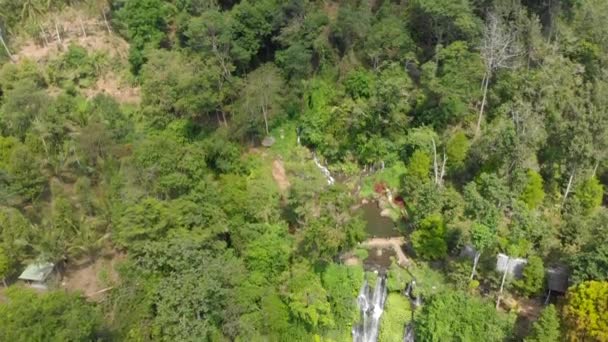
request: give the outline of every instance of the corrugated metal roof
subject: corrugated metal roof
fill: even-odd
[[[564,293],[568,290],[568,271],[565,267],[561,266],[556,267],[548,268],[546,272],[547,272],[547,278],[548,286],[550,290],[559,292]]]
[[[19,277],[19,279],[23,280],[36,281],[41,282],[45,281],[52,272],[54,268],[54,264],[49,262],[42,262],[40,263],[35,263],[28,265]]]
[[[521,278],[524,266],[527,264],[527,259],[519,258],[512,258],[504,254],[500,253],[497,256],[496,271],[503,272],[507,271],[507,274],[516,278]]]

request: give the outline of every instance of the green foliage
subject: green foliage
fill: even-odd
[[[100,315],[96,307],[79,295],[69,294],[62,291],[53,291],[42,294],[38,294],[32,290],[16,287],[12,287],[5,293],[9,301],[0,304],[0,319],[2,326],[0,333],[0,339],[8,341],[78,341],[95,340],[100,328]]]
[[[355,321],[359,316],[359,312],[355,298],[356,298],[364,280],[364,274],[362,268],[334,264],[330,264],[325,270],[322,275],[323,286],[327,291],[329,300],[336,325],[348,325]]]
[[[427,217],[419,223],[417,228],[411,236],[412,244],[417,255],[424,259],[433,260],[441,259],[447,256],[446,227],[443,219],[440,214],[434,214]]]
[[[572,272],[570,279],[574,285],[585,281],[591,280],[604,281],[608,280],[608,275],[605,271],[608,266],[608,247],[603,239],[600,239],[596,242],[592,243],[581,252],[574,255],[570,258],[569,262]]]
[[[481,252],[487,249],[491,246],[494,241],[495,235],[495,231],[486,226],[482,224],[474,223],[471,228],[471,241],[473,245],[477,251]]]
[[[563,308],[562,312],[567,339],[575,341],[590,339],[599,341],[608,338],[608,318],[605,314],[608,309],[608,282],[592,281],[583,282],[569,289],[566,298],[566,304]]]
[[[406,177],[412,177],[415,181],[424,182],[428,182],[430,179],[430,171],[432,162],[431,158],[428,154],[421,150],[416,150],[409,159],[406,167],[407,169],[407,173]]]
[[[407,285],[412,279],[411,275],[405,270],[400,267],[393,262],[390,267],[387,274],[387,288],[389,292],[397,292],[401,291],[405,289]]]
[[[148,55],[148,60],[141,70],[141,77],[143,81],[142,90],[142,102],[144,114],[150,118],[152,125],[162,127],[168,124],[172,119],[179,118],[197,119],[205,114],[212,113],[219,105],[219,99],[216,88],[219,81],[219,67],[207,61],[200,60],[196,58],[187,58],[181,53],[160,50]]]
[[[454,169],[459,170],[463,168],[469,149],[471,144],[469,140],[466,136],[464,132],[459,131],[452,135],[446,145],[446,156],[447,156],[449,165]]]
[[[363,70],[356,70],[349,74],[344,82],[347,94],[356,99],[359,98],[369,98],[371,95],[371,90],[373,87],[373,79],[371,74]]]
[[[144,50],[147,48],[158,48],[162,42],[166,39],[166,31],[168,27],[166,20],[170,12],[170,8],[167,3],[160,0],[126,0],[116,13],[117,20],[124,28],[124,34],[130,39],[131,43],[129,54],[129,61],[134,74],[138,74],[142,66],[147,61]]]
[[[415,316],[416,338],[426,341],[501,341],[510,335],[512,327],[512,320],[504,314],[497,312],[491,303],[479,298],[470,296],[460,292],[447,292],[435,296],[427,303],[423,307],[420,313]]]
[[[443,48],[439,45],[435,61],[430,61],[422,66],[422,80],[429,91],[424,100],[416,111],[420,113],[419,121],[441,127],[451,123],[466,121],[471,113],[471,101],[480,97],[479,85],[483,77],[483,66],[479,54],[471,52],[466,42],[457,41]]]
[[[522,275],[522,279],[514,281],[514,286],[523,294],[527,296],[532,296],[537,294],[541,292],[545,285],[545,271],[542,259],[537,256],[531,256],[528,259],[528,263],[524,267],[523,273]]]
[[[277,68],[271,64],[265,64],[254,71],[250,73],[245,81],[245,85],[242,94],[242,102],[235,118],[239,133],[244,136],[248,134],[261,136],[264,132],[267,137],[270,131],[270,120],[275,116],[279,114],[281,99],[280,95],[283,89],[283,80]]]
[[[521,195],[521,200],[527,204],[528,208],[533,209],[539,206],[542,202],[545,196],[543,188],[543,180],[540,174],[532,170],[528,170],[527,175],[527,180],[525,186]]]
[[[44,108],[48,106],[50,101],[49,96],[35,83],[27,79],[23,79],[15,83],[10,90],[7,90],[0,108],[0,121],[3,133],[7,135],[11,135],[23,140],[34,119],[39,115],[44,112]]]
[[[380,323],[380,329],[378,337],[378,342],[385,342],[398,341],[403,339],[404,331],[405,331],[404,326],[411,320],[412,314],[410,307],[411,304],[407,298],[398,293],[389,293],[386,299],[384,310]]]
[[[308,259],[315,260],[330,260],[340,252],[352,248],[365,237],[365,223],[357,216],[352,215],[347,211],[354,203],[353,199],[345,189],[335,185],[319,195],[316,201],[303,207],[295,208],[296,213],[301,211],[302,215],[299,221],[303,222],[301,236],[300,245]]]
[[[480,33],[481,23],[480,19],[474,16],[472,7],[470,1],[466,0],[448,1],[450,0],[416,0],[411,3],[411,21],[410,23],[411,31],[416,33],[417,38],[420,43],[429,45],[434,41],[444,44],[460,39],[472,39]]]
[[[403,178],[407,171],[404,164],[399,161],[394,164],[383,169],[377,172],[373,175],[364,179],[364,183],[362,185],[360,196],[363,197],[371,197],[374,193],[374,186],[379,183],[386,184],[387,187],[391,189],[398,189],[401,183],[402,178]]]
[[[75,44],[71,44],[66,52],[59,58],[50,63],[48,73],[51,84],[58,85],[64,88],[76,87],[87,88],[92,86],[102,71],[102,67],[104,66],[103,55],[99,54],[90,55],[84,47]]]
[[[338,15],[332,27],[331,37],[336,41],[336,46],[342,55],[353,48],[357,42],[361,41],[367,34],[370,28],[370,11],[364,6],[356,7],[349,5],[339,7]]]
[[[329,327],[334,326],[334,319],[331,312],[331,304],[328,300],[328,292],[323,288],[319,276],[313,272],[308,265],[304,263],[293,265],[289,274],[285,274],[284,287],[284,296],[287,302],[291,312],[297,319],[314,328]]]
[[[0,227],[0,277],[12,280],[23,264],[42,256],[71,271],[76,266],[120,249],[119,279],[107,272],[112,289],[97,295],[107,328],[99,335],[97,309],[79,299],[61,300],[59,309],[25,292],[13,295],[29,302],[31,326],[13,320],[10,295],[0,310],[16,329],[0,329],[0,340],[72,340],[347,341],[358,316],[356,297],[364,278],[361,268],[335,264],[341,254],[353,253],[364,259],[367,252],[357,245],[365,238],[365,224],[353,211],[361,197],[371,196],[380,182],[405,201],[408,220],[400,223],[416,253],[407,271],[393,264],[388,275],[389,294],[379,340],[400,340],[410,315],[406,299],[398,295],[413,278],[425,304],[419,313],[420,340],[500,340],[511,338],[510,321],[483,300],[501,279],[485,273],[494,262],[491,251],[529,258],[522,280],[514,282],[514,290],[533,297],[544,286],[541,256],[569,266],[574,284],[606,280],[608,213],[602,204],[608,154],[608,82],[602,70],[608,51],[606,1],[415,0],[403,2],[324,2],[253,0],[86,0],[0,0],[0,24],[6,48],[0,43]],[[593,290],[594,300],[570,298],[567,320],[572,339],[607,339],[599,333],[605,308],[590,310],[606,301]],[[470,281],[471,260],[444,259],[466,243],[481,253],[479,280]],[[559,328],[549,307],[529,340],[555,340]],[[330,187],[311,159],[312,151],[339,181]],[[280,191],[277,182],[277,159],[285,166],[289,187]],[[474,132],[485,87],[487,91],[482,131]],[[260,148],[259,142],[269,134],[277,140],[271,148]],[[563,194],[571,176],[574,184],[566,201]],[[58,33],[68,46],[55,50]],[[454,286],[478,297],[453,293]],[[397,221],[402,214],[393,208],[388,211]],[[442,181],[431,181],[435,166]],[[93,333],[81,336],[72,325]],[[7,49],[15,54],[14,64],[8,61]],[[500,66],[498,72],[490,72],[487,65]],[[505,22],[492,27],[494,16]],[[426,264],[422,259],[447,261]],[[69,304],[86,308],[70,311]]]
[[[402,61],[410,59],[415,59],[414,53],[416,49],[415,45],[408,31],[403,23],[403,19],[398,16],[391,13],[385,17],[378,19],[371,27],[369,33],[365,36],[364,49],[366,56],[374,67],[378,67],[390,61]],[[387,5],[386,12],[394,10]]]
[[[604,193],[604,187],[599,181],[596,177],[592,177],[582,182],[576,189],[576,197],[580,202],[583,208],[589,211],[594,209],[599,206],[602,202],[603,197]]]
[[[11,264],[12,260],[10,260],[8,254],[5,250],[4,247],[0,246],[0,280],[1,278],[4,282],[5,281],[7,277],[13,270],[12,271],[12,266]]]
[[[534,322],[531,334],[524,340],[527,342],[556,342],[560,341],[561,334],[560,331],[560,321],[558,316],[558,312],[553,304],[551,304],[542,311],[540,316],[537,321]]]

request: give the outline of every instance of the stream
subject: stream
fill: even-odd
[[[357,298],[358,307],[360,312],[360,319],[358,324],[354,326],[352,330],[353,342],[377,342],[381,317],[384,311],[384,307],[387,296],[387,277],[386,273],[391,264],[391,257],[396,256],[395,251],[390,248],[373,247],[369,249],[368,257],[363,262],[364,269],[378,274],[375,284],[371,286],[366,278],[363,283]],[[390,218],[382,216],[380,208],[376,202],[370,202],[362,205],[358,209],[361,213],[363,219],[366,223],[366,230],[369,236],[375,238],[391,238],[401,236],[395,224]],[[327,167],[321,164],[316,155],[313,152],[313,161],[326,178],[329,185],[333,185],[336,181]],[[403,342],[413,342],[413,326],[409,325],[405,328]]]

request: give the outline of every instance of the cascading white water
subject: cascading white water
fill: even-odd
[[[415,342],[414,326],[412,322],[410,322],[406,327],[403,342]]]
[[[335,183],[335,179],[332,177],[330,172],[329,169],[321,164],[316,156],[317,155],[313,153],[313,160],[317,167],[320,169],[327,179],[329,185],[333,185]]]
[[[361,314],[361,320],[359,324],[353,328],[353,342],[376,342],[377,340],[381,315],[382,315],[387,294],[386,281],[386,276],[379,276],[374,287],[370,287],[367,281],[365,281],[360,291],[358,298],[358,303]]]

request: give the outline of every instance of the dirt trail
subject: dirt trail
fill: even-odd
[[[365,247],[386,248],[391,248],[395,251],[398,260],[398,264],[403,267],[407,266],[409,264],[409,260],[406,256],[401,247],[401,246],[405,244],[405,239],[402,237],[396,237],[392,238],[372,238],[365,241],[360,244]]]
[[[285,191],[289,188],[290,184],[286,174],[283,162],[280,160],[274,160],[272,166],[272,175],[275,181],[279,187],[281,191]]]

